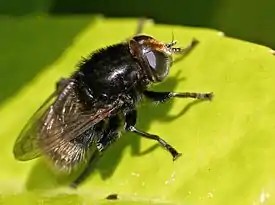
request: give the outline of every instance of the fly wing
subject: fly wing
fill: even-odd
[[[54,99],[56,95],[56,90],[55,92],[51,94],[38,110],[33,115],[25,126],[21,131],[18,137],[15,142],[14,146],[13,151],[15,158],[21,161],[25,161],[33,159],[39,157],[41,154],[39,149],[38,148],[36,143],[38,138],[39,128],[41,121],[45,116],[48,112],[49,105],[52,104]]]
[[[91,129],[97,123],[107,118],[111,115],[117,113],[119,108],[124,104],[118,100],[106,105],[95,102],[93,106],[88,109],[80,99],[76,87],[76,82],[69,82],[55,99],[53,94],[34,115],[23,129],[15,143],[14,150],[15,158],[22,161],[30,160],[40,156],[42,153],[52,159],[55,158],[54,163],[58,166],[65,169],[72,161],[79,162],[85,157],[88,148],[83,149],[83,148],[72,141],[78,138],[86,131]],[[91,142],[96,140],[95,136],[92,137]]]

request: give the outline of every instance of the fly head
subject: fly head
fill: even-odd
[[[160,82],[164,80],[168,76],[170,68],[172,65],[173,60],[172,57],[173,54],[181,53],[183,49],[175,47],[176,41],[169,42],[171,43],[166,43],[159,41],[152,37],[147,35],[136,35],[129,41],[129,45],[130,51],[133,57],[137,59],[141,67],[145,72],[150,81],[154,83]]]

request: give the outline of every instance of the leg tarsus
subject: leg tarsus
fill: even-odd
[[[167,44],[167,46],[171,48],[173,53],[176,54],[185,55],[192,51],[199,42],[197,39],[193,38],[191,42],[185,47],[171,47],[173,46],[178,42],[173,40],[171,43]]]
[[[186,92],[177,93],[175,92],[157,92],[145,90],[143,94],[149,99],[153,101],[158,103],[167,101],[168,100],[172,98],[191,98],[203,100],[212,100],[213,96],[213,93],[204,93]]]
[[[171,97],[184,98],[192,98],[202,100],[212,100],[213,96],[213,92],[209,93],[204,93],[188,92],[184,92],[180,93],[172,92],[171,95]]]
[[[176,48],[175,52],[176,54],[180,54],[180,57],[179,57],[172,62],[175,63],[176,63],[180,61],[194,50],[195,47],[199,44],[199,40],[198,40],[195,38],[193,38],[191,42],[184,48],[178,48],[178,49]]]

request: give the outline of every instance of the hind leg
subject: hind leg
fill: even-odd
[[[102,137],[97,141],[96,148],[83,172],[69,185],[71,186],[69,187],[76,188],[89,177],[95,166],[98,161],[104,153],[106,150],[119,136],[118,128],[119,128],[121,121],[122,120],[118,117],[120,116],[115,116],[110,119],[109,120],[107,128],[103,131]]]

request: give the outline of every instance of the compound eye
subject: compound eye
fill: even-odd
[[[162,52],[158,51],[150,51],[146,53],[145,54],[145,55],[149,64],[151,69],[152,69],[153,73],[158,80],[160,81],[168,75],[169,70],[171,62],[171,57],[166,55]]]

